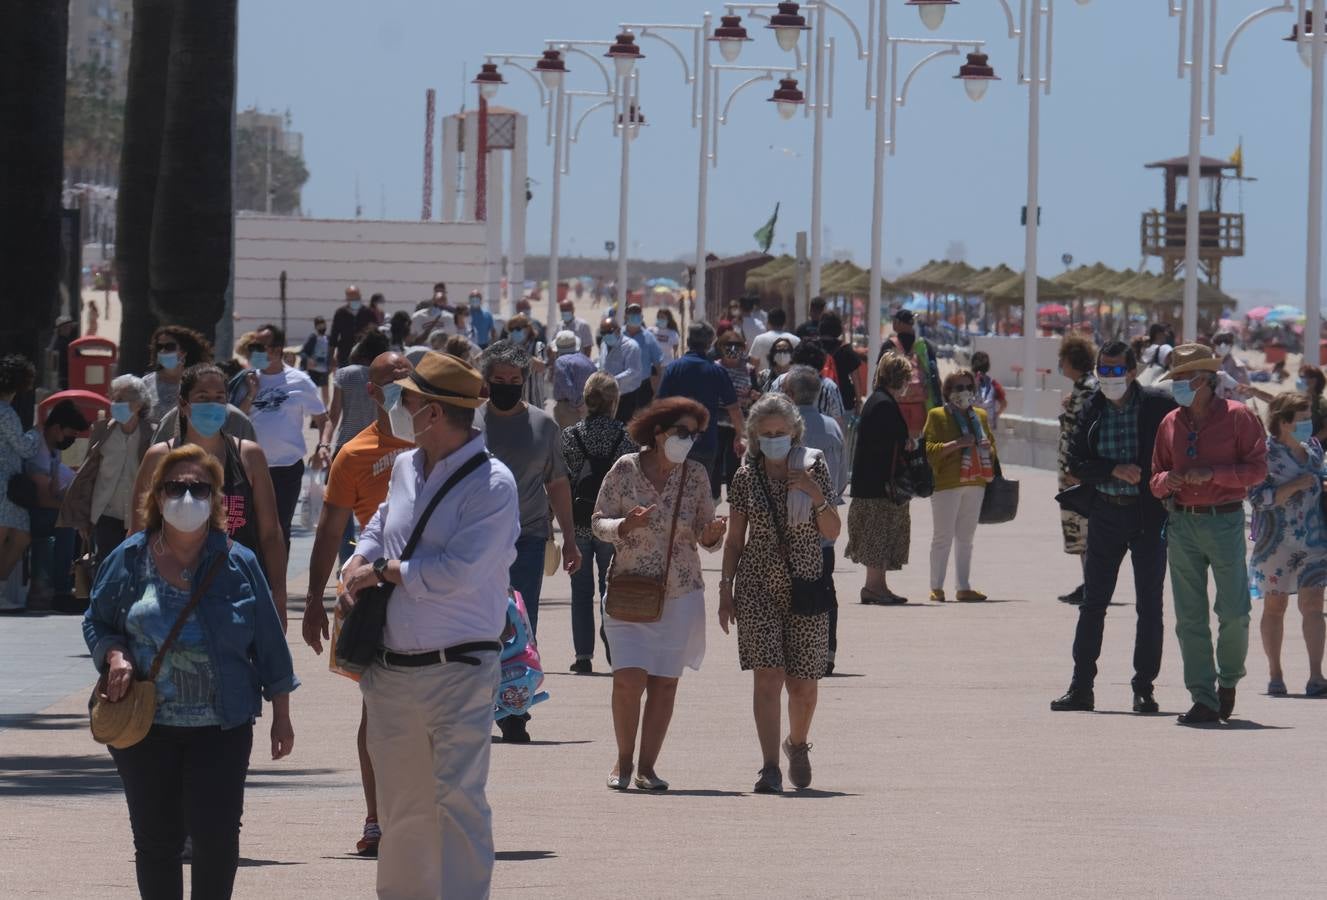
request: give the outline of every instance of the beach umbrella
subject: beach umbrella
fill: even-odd
[[[1259,306],[1254,309],[1249,311],[1246,315],[1247,318],[1260,320],[1264,318],[1272,311],[1270,307],[1264,306]]]
[[[1264,322],[1268,324],[1289,323],[1294,323],[1303,322],[1305,317],[1302,311],[1293,307],[1283,306],[1278,306],[1267,313],[1264,318]]]
[[[1039,306],[1038,310],[1038,314],[1044,316],[1068,316],[1069,310],[1066,306],[1055,303],[1047,303]]]
[[[662,287],[668,290],[677,290],[681,289],[681,284],[672,278],[662,277],[657,277],[646,280],[645,284],[647,287],[656,288]]]

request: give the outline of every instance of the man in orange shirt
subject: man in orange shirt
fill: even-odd
[[[379,410],[375,421],[342,446],[333,459],[309,565],[308,587],[302,631],[305,642],[321,655],[323,639],[328,639],[328,617],[322,602],[352,510],[362,530],[386,498],[395,456],[414,447],[413,441],[395,436],[390,411],[399,404],[400,387],[392,383],[411,374],[412,364],[400,353],[390,352],[377,356],[370,365],[368,390]],[[366,742],[366,720],[363,704],[357,742],[367,812],[363,833],[355,848],[358,855],[376,857],[381,833],[378,825],[375,780]],[[408,416],[397,430],[403,434],[411,428]]]

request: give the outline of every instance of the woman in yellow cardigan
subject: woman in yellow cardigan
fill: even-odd
[[[926,452],[935,477],[935,488],[931,498],[933,533],[930,556],[931,589],[929,600],[945,602],[944,585],[951,545],[955,547],[956,600],[964,602],[984,601],[987,596],[972,589],[969,579],[974,537],[986,485],[993,478],[996,449],[985,411],[974,407],[975,379],[972,371],[960,370],[947,376],[942,385],[943,405],[929,410],[924,429]]]

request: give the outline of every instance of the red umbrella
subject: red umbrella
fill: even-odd
[[[1068,308],[1060,304],[1052,303],[1049,303],[1039,306],[1039,314],[1045,316],[1067,316],[1070,312]]]

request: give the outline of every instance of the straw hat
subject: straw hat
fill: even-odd
[[[428,351],[419,359],[410,375],[395,382],[404,391],[409,391],[429,399],[469,408],[477,408],[485,402],[480,395],[484,380],[478,371],[460,359],[449,355]]]
[[[1175,347],[1170,356],[1170,369],[1157,380],[1164,380],[1177,376],[1197,372],[1217,372],[1221,363],[1215,358],[1211,347],[1196,343],[1187,343]]]

